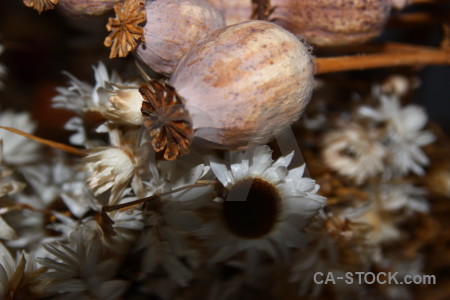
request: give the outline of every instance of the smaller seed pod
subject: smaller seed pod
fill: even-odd
[[[68,16],[74,18],[80,18],[92,16],[98,16],[103,15],[107,13],[113,9],[114,5],[122,0],[59,0],[57,7],[58,9]]]
[[[210,3],[216,7],[225,17],[226,25],[231,25],[239,23],[250,20],[252,15],[252,0],[206,0]]]
[[[276,134],[299,118],[310,98],[314,82],[312,57],[308,46],[292,34],[279,26],[269,22],[256,20],[233,25],[214,31],[192,47],[180,62],[170,79],[169,84],[152,81],[142,86],[140,90],[144,100],[141,110],[145,117],[145,126],[149,128],[153,146],[156,151],[165,151],[164,155],[165,159],[175,159],[177,155],[187,153],[193,136],[206,147],[233,150],[239,150],[266,143]]]
[[[344,0],[340,1],[330,0],[272,0],[271,4],[274,9],[270,17],[270,20],[295,34],[300,34],[305,37],[308,41],[314,45],[324,47],[349,45],[363,43],[379,35],[390,14],[392,0]]]
[[[144,27],[144,34],[145,42],[137,46],[136,53],[140,61],[156,72],[169,77],[180,60],[191,47],[200,39],[212,31],[225,26],[225,21],[222,14],[214,6],[203,0],[157,0],[155,1],[147,1],[146,6],[147,21]]]

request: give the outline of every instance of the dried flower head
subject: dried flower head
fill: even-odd
[[[43,245],[50,255],[50,257],[40,258],[38,262],[50,270],[42,276],[43,282],[46,286],[46,292],[52,295],[57,295],[63,293],[68,299],[119,299],[126,289],[128,283],[124,280],[114,279],[120,262],[117,258],[106,251],[98,239],[86,240],[80,232],[76,232],[74,238],[75,240],[74,245],[54,244]]]
[[[424,171],[423,167],[429,164],[429,159],[422,149],[422,147],[433,142],[435,138],[434,134],[427,130],[422,130],[426,125],[428,117],[424,109],[416,105],[408,105],[403,107],[397,97],[391,97],[384,95],[380,95],[379,99],[381,103],[377,109],[365,106],[360,107],[358,112],[362,117],[373,121],[375,127],[381,124],[385,130],[385,134],[382,139],[385,145],[388,149],[388,162],[394,174],[404,175],[411,171],[417,175],[424,175]]]
[[[386,152],[383,146],[374,138],[372,134],[356,124],[352,124],[343,128],[328,132],[324,138],[322,154],[326,165],[339,174],[354,180],[357,184],[361,184],[367,179],[381,172],[384,166],[384,159]]]
[[[84,159],[86,163],[85,168],[90,174],[87,180],[89,187],[95,191],[95,195],[98,195],[110,189],[111,189],[111,203],[115,203],[124,189],[130,181],[134,173],[134,164],[131,156],[120,148],[106,148],[96,150],[89,155]]]
[[[291,161],[294,153],[281,157],[274,162],[271,157],[271,149],[267,146],[261,146],[242,152],[231,152],[229,163],[220,162],[214,157],[209,158],[211,169],[224,188],[223,201],[217,205],[217,218],[204,226],[203,232],[209,239],[207,243],[211,246],[219,248],[214,256],[212,261],[219,261],[224,260],[242,251],[248,251],[262,250],[269,254],[272,258],[283,257],[287,254],[287,249],[291,247],[299,247],[306,241],[301,231],[309,222],[311,217],[315,215],[324,204],[325,198],[317,194],[319,187],[312,179],[303,177],[305,165],[291,169],[287,168]]]
[[[41,298],[36,288],[37,279],[36,278],[41,271],[38,270],[32,256],[24,253],[17,254],[15,259],[10,253],[6,246],[0,243],[0,275],[0,299],[36,299]]]
[[[124,3],[117,3],[114,8],[116,14],[116,18],[110,18],[106,27],[106,29],[111,32],[104,42],[105,47],[111,47],[110,58],[119,57],[126,57],[130,51],[134,50],[137,45],[136,41],[140,39],[143,40],[143,27],[139,26],[139,24],[144,23],[146,19],[146,15],[144,7],[146,1],[142,0],[125,0]]]
[[[164,150],[164,158],[168,160],[173,160],[179,155],[188,154],[193,132],[189,113],[184,106],[182,98],[178,95],[173,87],[163,82],[155,80],[152,80],[142,86],[139,90],[144,99],[141,110],[144,115],[148,117],[143,124],[149,129],[152,145],[156,152]]]
[[[313,280],[315,272],[332,272],[336,275],[344,274],[345,271],[356,270],[365,270],[371,262],[377,255],[378,250],[376,246],[367,236],[370,232],[371,228],[368,224],[355,220],[355,217],[365,212],[365,208],[360,207],[355,209],[347,209],[341,212],[329,213],[322,213],[315,220],[306,230],[310,239],[310,246],[297,253],[291,272],[291,281],[298,283],[298,288],[299,294],[304,295],[310,293],[316,297],[322,290],[323,286],[315,284]],[[332,289],[337,293],[348,290],[348,286],[335,285]]]
[[[40,158],[40,145],[26,138],[10,132],[1,129],[0,134],[0,141],[2,141],[2,159],[6,164],[18,165],[35,162]],[[16,112],[8,110],[0,112],[0,125],[3,126],[15,128],[20,128],[23,132],[32,133],[37,129],[37,124],[31,119],[31,115],[26,112]]]
[[[3,166],[3,142],[0,138],[0,198],[1,198],[6,195],[10,195],[15,193],[21,190],[26,186],[24,183],[14,180],[11,178],[9,178],[14,172],[15,171],[5,166]]]
[[[141,112],[141,108],[143,100],[142,96],[137,88],[129,87],[125,87],[113,91],[105,104],[102,114],[115,122],[122,124],[138,126],[142,125],[144,121],[144,117]]]
[[[60,1],[58,0],[23,0],[23,2],[26,6],[34,9],[38,11],[39,14],[47,10],[53,9],[55,5]]]

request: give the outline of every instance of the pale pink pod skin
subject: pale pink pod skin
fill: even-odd
[[[180,60],[191,47],[200,39],[212,31],[225,26],[225,21],[223,15],[214,6],[203,0],[157,0],[155,1],[147,1],[146,6],[147,21],[144,27],[144,34],[145,42],[138,45],[136,52],[137,58],[154,71],[169,77]]]
[[[250,20],[253,12],[252,4],[252,0],[206,0],[220,10],[225,17],[226,25],[231,25],[242,22]]]
[[[122,0],[59,0],[57,8],[65,14],[73,18],[81,18],[91,16],[98,16],[103,15],[113,10],[114,6]]]
[[[270,16],[270,20],[295,34],[300,34],[307,39],[307,41],[314,45],[323,47],[338,46],[343,46],[364,43],[380,34],[389,16],[393,0],[283,0],[272,0],[271,4],[274,9]]]
[[[291,33],[270,22],[254,20],[229,26],[215,31],[203,39],[191,49],[181,61],[172,75],[169,82],[184,100],[185,105],[191,116],[194,130],[194,136],[208,142],[211,147],[232,150],[243,149],[268,142],[274,135],[299,118],[310,98],[314,82],[312,58],[308,46]]]

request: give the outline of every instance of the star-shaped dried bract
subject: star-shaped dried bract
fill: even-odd
[[[48,10],[53,9],[55,5],[60,1],[58,0],[23,0],[23,2],[26,6],[34,9],[38,11],[39,15],[40,14],[44,11]]]
[[[110,58],[119,57],[126,57],[128,53],[136,48],[137,44],[137,40],[141,39],[143,42],[143,27],[139,26],[139,24],[144,23],[146,19],[145,6],[145,0],[126,0],[122,3],[119,3],[114,6],[115,14],[116,14],[115,18],[109,18],[107,26],[106,25],[107,30],[111,32],[104,42],[105,47],[111,47]]]
[[[152,146],[156,152],[164,150],[164,158],[167,160],[173,160],[179,155],[183,155],[188,153],[193,133],[190,116],[184,105],[182,98],[178,95],[173,87],[166,83],[156,80],[151,80],[146,84],[142,85],[139,90],[144,99],[142,105],[141,112],[148,118],[144,121],[144,125],[149,129]]]

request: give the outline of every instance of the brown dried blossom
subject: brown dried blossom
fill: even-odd
[[[114,6],[115,14],[116,14],[115,18],[109,18],[107,26],[106,25],[107,30],[111,32],[104,42],[105,47],[111,47],[110,58],[119,57],[126,57],[130,51],[134,50],[137,46],[137,40],[141,39],[143,42],[143,27],[139,26],[139,24],[144,23],[146,19],[146,15],[144,7],[145,5],[145,0],[126,0],[122,3],[119,3]]]
[[[336,243],[337,248],[340,255],[340,261],[348,267],[363,265],[368,256],[373,250],[373,245],[367,237],[371,230],[370,225],[356,221],[352,221],[347,218],[343,218],[339,216],[330,215],[325,219],[324,226],[327,233]]]
[[[40,14],[44,11],[48,10],[53,9],[55,5],[60,1],[58,0],[23,0],[23,3],[28,7],[35,9]]]
[[[179,155],[188,154],[193,132],[190,116],[183,103],[182,98],[178,95],[173,87],[166,83],[156,80],[151,80],[146,84],[142,85],[139,90],[144,99],[141,110],[144,115],[148,117],[143,124],[149,129],[152,146],[156,152],[164,150],[164,158],[167,160],[174,160]]]

